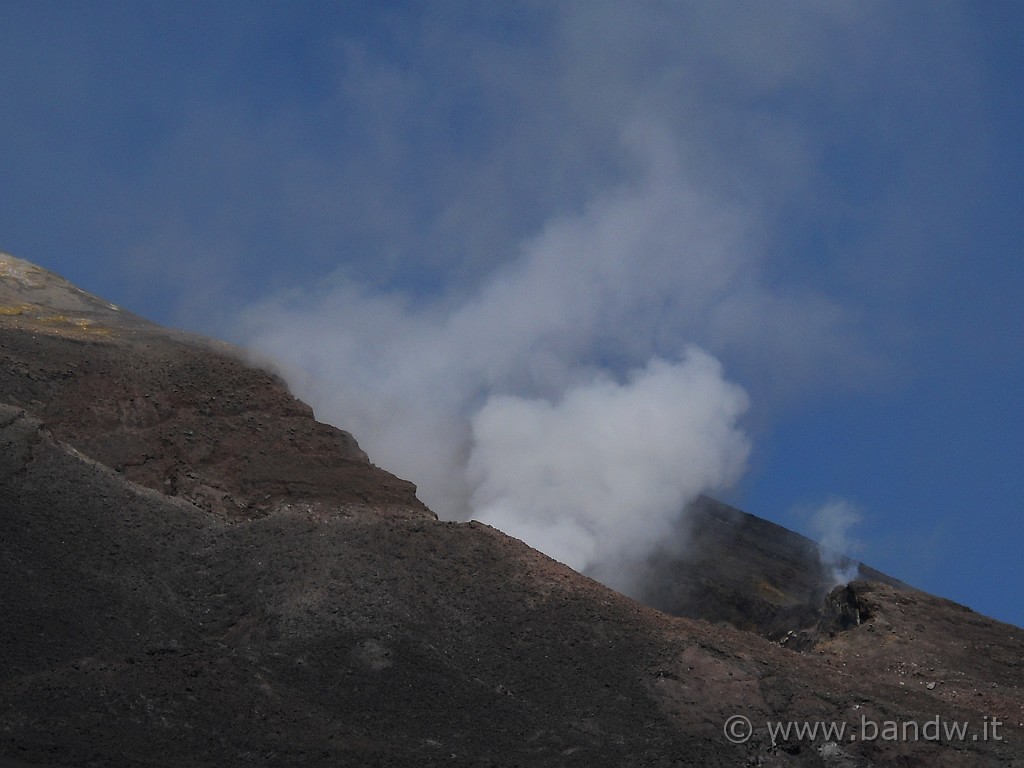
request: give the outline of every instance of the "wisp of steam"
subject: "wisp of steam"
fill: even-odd
[[[860,510],[850,502],[840,498],[831,498],[811,515],[811,525],[818,542],[819,559],[832,587],[845,585],[859,576],[859,564],[847,555],[859,549],[860,543],[850,535],[850,529],[863,520]]]

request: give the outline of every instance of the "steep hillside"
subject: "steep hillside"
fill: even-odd
[[[279,377],[245,363],[241,351],[219,342],[163,329],[83,292],[58,276],[10,256],[0,255],[0,391],[5,402],[27,408],[59,438],[136,482],[230,518],[254,517],[298,498],[306,505],[364,503],[414,514],[430,514],[415,497],[415,487],[373,466],[350,434],[315,421],[311,409],[291,396]]]
[[[835,585],[831,570],[822,564],[817,543],[780,526],[707,497],[700,497],[679,517],[671,540],[682,542],[681,546],[665,549],[649,559],[643,581],[644,589],[640,597],[645,603],[673,615],[725,622],[792,645],[806,646],[808,636],[813,636],[825,607],[827,595]],[[861,563],[846,558],[843,565],[861,577],[902,589],[909,586]]]
[[[279,380],[219,344],[160,329],[78,291],[55,275],[0,255],[0,765],[24,766],[663,766],[808,765],[1011,766],[1024,760],[1024,633],[928,595],[875,582],[857,582],[822,599],[801,651],[721,621],[673,617],[623,597],[485,525],[440,522],[415,499],[413,486],[373,466],[348,434],[317,422]],[[973,724],[965,741],[861,739],[771,735],[767,723],[825,721],[860,727],[863,718],[923,721],[937,717]],[[787,551],[747,551],[748,539],[730,538],[733,558],[748,565],[690,602],[716,620],[728,618],[747,582],[786,572]],[[754,733],[732,744],[722,730],[730,716],[749,717]],[[1002,721],[998,740],[978,737],[994,717]]]

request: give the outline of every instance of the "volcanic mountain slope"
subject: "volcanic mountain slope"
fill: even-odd
[[[826,597],[836,583],[831,567],[822,563],[820,547],[814,542],[782,527],[704,496],[694,501],[676,523],[669,540],[686,543],[681,552],[665,548],[647,561],[640,598],[643,602],[671,614],[728,623],[803,648],[814,641]],[[837,556],[843,570],[902,590],[909,586],[861,563]]]
[[[0,764],[42,766],[432,766],[1024,765],[1024,633],[922,593],[862,581],[834,593],[822,604],[815,636],[802,653],[728,624],[668,616],[615,593],[485,525],[441,522],[415,499],[412,486],[371,465],[350,435],[316,422],[308,408],[292,399],[279,378],[248,365],[230,348],[159,328],[80,292],[52,274],[7,256],[0,260]],[[780,737],[774,745],[765,725],[768,721],[836,721],[859,727],[862,715],[881,721],[942,718],[981,724],[999,718],[1001,739],[936,742]],[[751,718],[755,734],[741,745],[727,742],[721,728],[732,714]]]

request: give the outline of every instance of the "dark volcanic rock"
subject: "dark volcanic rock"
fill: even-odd
[[[244,364],[236,353],[213,343],[158,329],[23,263],[0,257],[0,766],[734,766],[1003,765],[1023,760],[1024,633],[937,598],[872,582],[858,582],[829,602],[808,651],[801,654],[731,625],[665,615],[613,592],[485,525],[440,522],[414,498],[412,487],[370,464],[348,435],[316,422],[274,376]],[[1004,720],[1003,739],[945,743],[778,738],[774,744],[765,724],[771,721],[834,721],[854,727],[863,715],[904,720],[944,717],[980,724],[985,716]],[[742,745],[726,741],[722,727],[731,715],[750,717],[755,732]],[[760,567],[772,561],[771,553],[734,551],[735,559]],[[739,578],[708,593],[736,595],[744,581]],[[716,619],[735,605],[729,609],[702,602]]]
[[[674,615],[724,622],[783,642],[804,631],[814,634],[828,609],[827,597],[835,585],[830,570],[821,565],[818,545],[806,537],[705,496],[692,503],[678,522],[672,539],[681,543],[674,549],[667,549],[650,557],[639,597],[649,605]],[[861,577],[903,589],[909,586],[861,563],[847,559],[843,566],[854,566]]]

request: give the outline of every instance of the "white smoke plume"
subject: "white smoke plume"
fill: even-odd
[[[819,545],[819,559],[831,582],[830,586],[843,586],[859,576],[859,566],[857,562],[850,559],[849,555],[858,551],[862,547],[861,542],[850,534],[850,529],[863,521],[863,516],[858,507],[846,500],[838,498],[831,498],[811,515],[810,523]]]
[[[723,380],[719,363],[705,353],[692,347],[680,363],[655,359],[621,385],[603,376],[569,389],[557,403],[508,396],[491,398],[472,419],[473,447],[467,469],[474,489],[472,500],[474,516],[526,541],[541,542],[546,553],[582,571],[598,569],[602,581],[629,592],[629,566],[663,540],[673,518],[699,493],[737,479],[749,450],[747,438],[734,425],[747,404],[743,391]]]
[[[250,348],[279,362],[297,395],[313,405],[318,417],[351,430],[376,463],[418,484],[420,497],[444,519],[484,519],[579,569],[602,570],[604,579],[625,585],[621,570],[652,547],[687,503],[702,492],[724,488],[740,476],[750,447],[737,422],[748,405],[742,389],[726,380],[718,361],[687,342],[705,331],[707,319],[738,293],[759,292],[742,235],[745,222],[731,207],[698,194],[679,173],[671,147],[653,136],[644,145],[648,170],[638,182],[600,195],[578,214],[553,219],[507,263],[465,296],[445,295],[428,302],[393,292],[374,291],[337,275],[317,294],[294,292],[250,310],[237,333]]]

